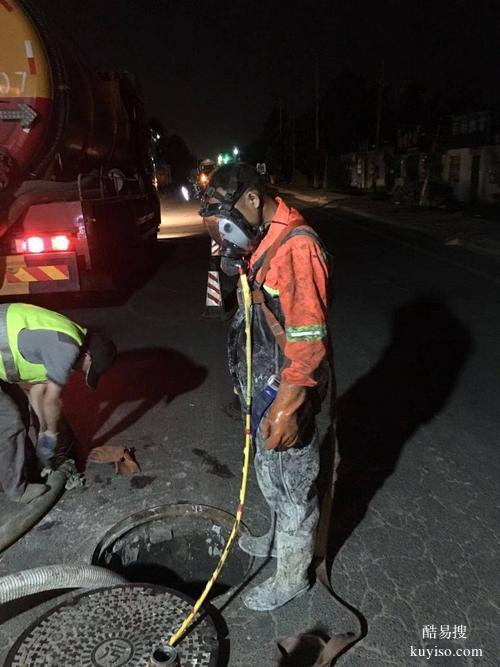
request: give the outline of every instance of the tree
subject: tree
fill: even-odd
[[[168,136],[165,142],[164,159],[171,166],[173,182],[186,179],[189,175],[191,170],[196,164],[196,158],[190,151],[184,140],[179,135],[173,134]]]
[[[162,163],[166,162],[165,157],[166,148],[167,132],[162,121],[156,117],[151,117],[147,124],[150,132],[153,149],[154,160],[158,163]]]
[[[276,173],[280,174],[283,170],[284,150],[284,128],[287,122],[287,120],[277,104],[271,110],[265,120],[261,131],[257,138],[245,147],[243,152],[245,156],[246,161],[251,163],[266,162],[268,173]]]

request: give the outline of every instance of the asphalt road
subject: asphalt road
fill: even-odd
[[[161,224],[158,236],[161,240],[191,237],[206,234],[202,219],[197,215],[200,205],[198,200],[185,201],[180,193],[180,189],[177,188],[169,192],[161,194],[160,198],[161,206]]]
[[[495,512],[499,476],[498,443],[499,426],[500,308],[497,283],[500,267],[491,262],[480,272],[477,256],[438,245],[411,232],[399,231],[344,215],[330,208],[302,208],[309,221],[319,230],[335,260],[335,297],[331,317],[338,387],[338,436],[342,461],[338,473],[331,544],[333,555],[332,581],[338,595],[359,611],[367,625],[367,636],[337,663],[359,667],[429,665],[498,665],[498,516]],[[151,281],[121,305],[66,311],[77,321],[102,327],[114,337],[121,352],[119,362],[93,395],[75,377],[66,390],[66,411],[79,440],[78,457],[82,467],[91,447],[111,440],[136,447],[142,470],[137,478],[117,477],[110,467],[87,465],[87,486],[68,493],[39,526],[2,556],[0,574],[44,563],[88,562],[100,537],[115,522],[136,511],[161,503],[200,502],[234,511],[241,467],[241,430],[219,410],[232,396],[225,365],[225,322],[203,319],[209,243],[188,205],[170,208],[164,203],[162,262]],[[354,618],[316,586],[308,595],[271,614],[250,614],[236,598],[223,610],[231,642],[230,666],[270,665],[274,639],[308,629],[331,633],[360,630]],[[5,619],[0,631],[2,656],[35,612],[29,611]],[[246,521],[255,533],[265,528],[266,512],[252,479]],[[2,498],[0,507],[3,517],[16,510]],[[483,658],[457,655],[479,649]]]

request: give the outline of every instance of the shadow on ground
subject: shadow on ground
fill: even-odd
[[[80,468],[84,466],[89,452],[94,448],[104,444],[130,427],[156,405],[162,401],[169,404],[178,396],[194,389],[203,383],[207,376],[206,368],[196,365],[191,359],[177,351],[164,348],[129,350],[120,354],[114,365],[101,379],[95,392],[85,387],[82,374],[73,374],[64,392],[64,410],[65,416],[75,436],[76,443],[76,457]]]
[[[431,296],[417,299],[396,310],[393,317],[392,338],[375,367],[359,380],[339,398],[337,403],[338,421],[337,432],[341,462],[339,466],[334,498],[329,552],[332,560],[366,514],[372,498],[394,472],[404,446],[420,426],[429,422],[444,408],[456,385],[472,348],[472,340],[468,331],[439,298]]]
[[[472,339],[468,331],[439,297],[431,295],[421,297],[402,306],[394,312],[391,339],[377,364],[332,403],[331,417],[337,417],[337,445],[340,456],[331,512],[323,517],[329,520],[328,535],[320,537],[319,543],[326,537],[326,570],[323,574],[329,579],[335,557],[366,515],[372,500],[395,470],[404,447],[420,426],[429,422],[443,410],[456,385],[473,347]],[[333,461],[331,425],[323,441],[321,473],[318,484],[322,498],[331,484]],[[352,643],[341,652],[347,651],[368,633],[369,621],[360,610],[353,607],[334,592],[332,597],[356,618],[358,627]],[[299,657],[298,662],[291,660],[290,665],[312,664]]]

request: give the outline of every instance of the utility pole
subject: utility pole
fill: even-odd
[[[279,135],[281,141],[282,135],[282,100],[280,96],[279,101]]]
[[[438,148],[441,128],[441,124],[439,124],[435,132],[434,139],[431,151],[431,155],[427,157],[426,171],[421,190],[419,201],[419,206],[421,207],[427,205],[428,201],[428,195],[430,176],[431,168],[432,164],[432,160],[436,153]]]
[[[320,122],[319,113],[319,66],[318,57],[316,57],[315,70],[315,154],[314,177],[314,187],[319,188],[319,141],[320,133],[319,120]]]
[[[328,154],[325,150],[324,160],[323,175],[323,179],[322,188],[327,190],[328,186]]]
[[[376,169],[379,157],[378,155],[380,148],[381,120],[382,114],[385,68],[385,63],[382,59],[379,81],[377,100],[375,132],[375,151],[373,164],[372,181],[372,190],[376,190],[377,169]]]
[[[376,116],[375,139],[375,149],[377,153],[380,148],[380,139],[381,123],[383,100],[383,95],[385,72],[385,63],[383,59],[381,62],[381,67],[378,90],[377,105]]]
[[[279,128],[278,151],[278,178],[281,179],[283,175],[283,122],[283,118],[282,99],[280,96],[279,101]]]

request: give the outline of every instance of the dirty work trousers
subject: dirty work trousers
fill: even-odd
[[[276,530],[290,535],[304,538],[315,534],[319,518],[319,509],[315,483],[320,468],[319,438],[314,420],[303,430],[298,445],[282,451],[267,450],[260,426],[255,437],[255,454],[254,465],[259,487],[272,512],[276,514]]]
[[[0,484],[7,496],[14,498],[21,496],[25,489],[27,483],[26,460],[27,435],[25,425],[22,418],[21,411],[16,401],[8,392],[8,386],[0,382]]]
[[[255,450],[254,466],[260,489],[271,510],[276,516],[276,530],[291,535],[314,537],[319,517],[318,501],[315,481],[320,469],[320,437],[317,430],[315,415],[320,410],[310,395],[299,417],[300,428],[299,441],[295,446],[283,451],[267,450],[260,426],[257,431],[254,444]],[[252,327],[252,381],[253,399],[259,394],[272,374],[278,375],[284,363],[283,355],[260,309],[254,305]],[[240,398],[241,405],[244,405],[246,392],[246,364],[245,351],[246,339],[244,327],[244,309],[240,307],[233,318],[228,335],[228,347],[229,367],[233,380],[233,385]],[[281,318],[279,302],[275,299],[271,305],[277,316]]]

